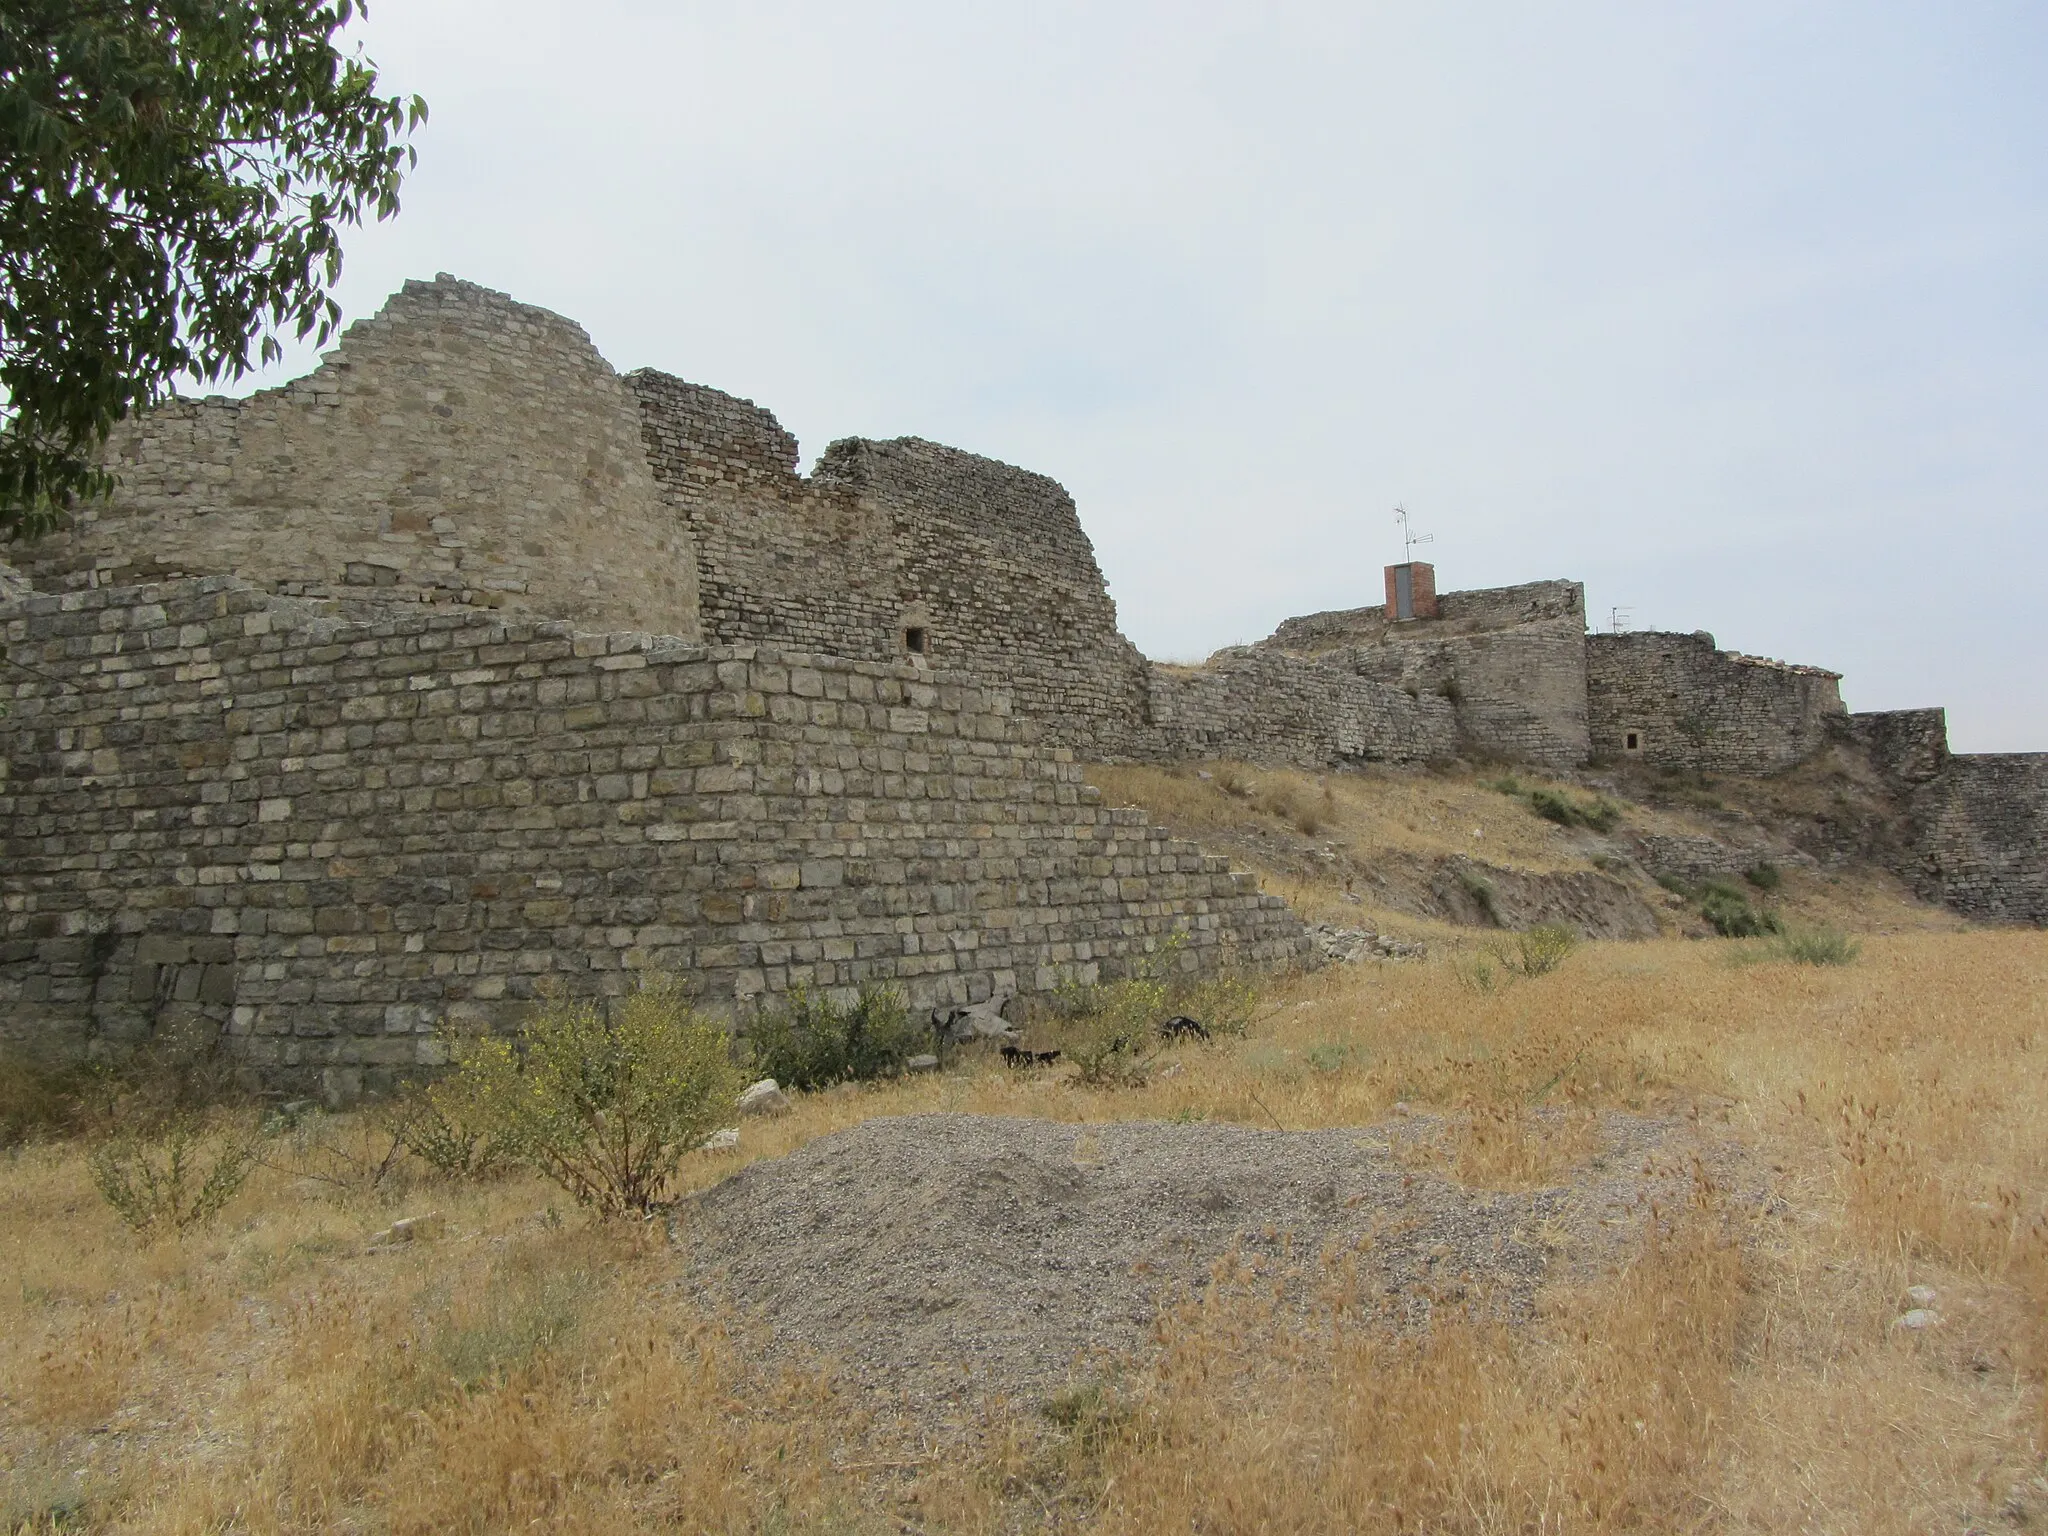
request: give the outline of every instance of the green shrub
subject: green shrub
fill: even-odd
[[[484,1179],[502,1172],[517,1158],[509,1127],[491,1112],[491,1105],[481,1097],[478,1078],[458,1072],[424,1088],[415,1087],[399,1106],[395,1129],[407,1150],[443,1175],[465,1179]]]
[[[1792,962],[1813,965],[1844,965],[1852,963],[1860,954],[1860,944],[1842,931],[1827,927],[1785,929],[1774,938],[1771,947],[1774,956]]]
[[[824,994],[793,988],[779,1007],[756,1017],[748,1031],[754,1070],[788,1088],[813,1090],[848,1081],[863,1081],[901,1073],[908,1058],[919,1053],[930,1042],[929,1032],[912,1021],[899,994],[888,988],[863,986],[851,1007],[836,1005]]]
[[[231,1132],[211,1138],[202,1122],[190,1117],[179,1117],[148,1136],[117,1137],[96,1149],[87,1159],[91,1177],[100,1194],[130,1228],[146,1235],[182,1231],[212,1220],[241,1189],[256,1161],[251,1139]],[[218,1143],[210,1158],[204,1152],[209,1139]]]
[[[1478,871],[1467,867],[1459,867],[1455,874],[1460,886],[1475,902],[1487,918],[1496,924],[1500,922],[1494,885],[1486,876]]]
[[[648,1211],[659,1201],[687,1152],[732,1118],[741,1082],[723,1027],[694,1013],[671,983],[654,982],[619,1002],[611,1019],[597,1003],[552,1001],[534,1013],[518,1042],[498,1037],[480,1038],[456,1074],[460,1093],[471,1095],[478,1123],[491,1129],[515,1155],[556,1181],[577,1200],[607,1217]]]
[[[1620,821],[1620,808],[1603,797],[1596,797],[1590,801],[1581,801],[1559,790],[1539,787],[1527,792],[1526,798],[1532,810],[1545,819],[1564,827],[1583,827],[1600,832],[1611,831]]]
[[[1745,892],[1726,881],[1713,880],[1701,887],[1698,898],[1701,915],[1716,932],[1725,937],[1761,937],[1776,934],[1781,930],[1779,920],[1773,912],[1755,907]]]
[[[1505,960],[1522,975],[1532,977],[1548,974],[1558,969],[1579,944],[1578,934],[1570,927],[1559,924],[1544,924],[1517,935],[1513,951]]]
[[[1744,872],[1744,878],[1754,888],[1765,893],[1777,891],[1782,883],[1782,871],[1771,861],[1760,861]]]

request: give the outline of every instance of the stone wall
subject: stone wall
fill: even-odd
[[[1071,499],[1055,480],[918,438],[838,441],[825,450],[810,477],[797,475],[798,446],[769,413],[746,401],[648,369],[627,377],[641,404],[646,446],[661,493],[690,530],[699,549],[701,600],[708,637],[718,642],[792,645],[870,659],[912,656],[914,639],[931,663],[1001,678],[1012,688],[1019,711],[1044,724],[1054,740],[1093,756],[1131,755],[1144,720],[1145,660],[1117,630],[1115,609]]]
[[[1467,748],[1561,769],[1579,766],[1589,753],[1583,587],[1572,581],[1546,581],[1508,588],[1437,594],[1438,618],[1390,622],[1383,606],[1328,612],[1285,621],[1258,649],[1312,657],[1414,695],[1441,697],[1454,705],[1459,741]]]
[[[1321,662],[1240,646],[1219,653],[1198,668],[1152,665],[1149,693],[1151,734],[1144,755],[1170,760],[1231,758],[1254,762],[1330,766],[1369,761],[1418,762],[1446,759],[1457,754],[1456,714],[1449,702],[1427,693],[1420,697]]]
[[[2048,754],[1966,754],[1951,756],[1941,774],[1914,791],[1910,799],[1916,861],[1908,875],[1922,896],[1980,920],[2048,925]]]
[[[1586,657],[1591,743],[1595,755],[1691,770],[1765,774],[1783,771],[1811,758],[1828,744],[1831,726],[1844,715],[1836,673],[1717,650],[1710,635],[1642,632],[1587,636]]]
[[[549,977],[578,994],[620,993],[644,969],[685,975],[709,1002],[737,1010],[792,986],[894,982],[922,1005],[1117,973],[1179,933],[1189,965],[1304,961],[1307,940],[1286,905],[1196,846],[1166,838],[1134,811],[1102,808],[1068,751],[1043,747],[1005,690],[911,664],[790,655],[413,606],[357,623],[224,577],[31,597],[0,609],[0,636],[32,672],[9,674],[0,729],[0,1022],[47,1042],[131,1041],[185,1019],[217,1026],[264,1082],[347,1097],[438,1061],[441,1020],[508,1026]]]
[[[227,571],[285,594],[375,593],[379,597],[498,607],[602,626],[697,634],[696,561],[687,536],[659,504],[646,462],[634,400],[579,327],[561,317],[447,276],[408,284],[374,317],[353,325],[313,374],[248,398],[179,401],[116,427],[105,460],[120,480],[112,502],[82,507],[71,530],[15,552],[39,587],[54,591]]]

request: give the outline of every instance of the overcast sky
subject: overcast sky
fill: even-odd
[[[1394,504],[1411,509],[1445,590],[1574,576],[1601,624],[1618,605],[1638,628],[1711,629],[1723,646],[1839,669],[1852,709],[1946,704],[1959,750],[2048,750],[2048,5],[2013,3],[1334,3],[742,4],[380,0],[359,32],[390,88],[426,95],[432,111],[399,219],[352,238],[341,298],[353,319],[408,277],[449,271],[577,319],[620,371],[647,364],[757,400],[799,436],[807,463],[837,436],[925,436],[1054,475],[1074,494],[1130,636],[1153,657],[1188,658],[1266,634],[1287,615],[1380,601],[1380,566],[1401,556]]]

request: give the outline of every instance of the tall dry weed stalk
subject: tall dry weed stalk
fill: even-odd
[[[1099,1531],[1244,1530],[1303,1533],[1394,1530],[1593,1532],[1667,1528],[1695,1510],[1723,1419],[1745,1296],[1740,1254],[1723,1230],[1714,1193],[1702,1182],[1697,1208],[1651,1226],[1642,1255],[1613,1278],[1560,1302],[1557,1316],[1534,1333],[1488,1318],[1480,1309],[1443,1306],[1425,1330],[1410,1332],[1338,1282],[1310,1327],[1256,1293],[1219,1288],[1168,1318],[1157,1367],[1126,1387],[1126,1405],[1078,1449],[1097,1490]]]

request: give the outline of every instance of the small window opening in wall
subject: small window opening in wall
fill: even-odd
[[[904,644],[907,651],[916,655],[929,655],[929,631],[923,626],[910,626],[903,631]]]
[[[1624,744],[1625,750],[1631,752],[1639,752],[1641,748],[1641,737],[1639,732],[1633,731],[1625,732]]]

